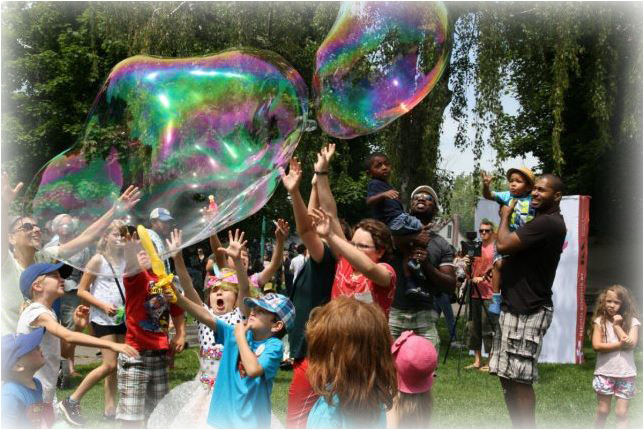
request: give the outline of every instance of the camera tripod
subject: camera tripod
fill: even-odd
[[[451,348],[451,344],[457,337],[457,324],[466,300],[470,299],[470,305],[471,303],[471,296],[472,288],[476,291],[480,299],[482,297],[478,285],[474,283],[469,279],[466,279],[464,293],[458,302],[459,306],[457,313],[455,317],[453,330],[451,330],[450,339],[446,351],[443,362],[445,364]],[[495,325],[490,317],[487,307],[484,304],[482,307],[487,319],[487,324],[490,324],[492,331],[493,338],[495,334]],[[457,368],[457,373],[460,377],[461,359],[463,347],[463,343],[460,341]],[[465,335],[466,325],[463,325],[461,332],[461,340],[465,339]],[[468,269],[471,269],[471,262],[468,266]],[[467,317],[467,311],[466,312],[466,319]]]

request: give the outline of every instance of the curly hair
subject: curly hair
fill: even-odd
[[[620,308],[618,312],[623,318],[623,329],[627,334],[631,327],[632,321],[636,311],[632,297],[629,291],[621,285],[617,284],[613,284],[601,292],[597,299],[593,316],[593,321],[600,317],[600,322],[603,328],[606,321],[611,319],[607,312],[605,303],[607,294],[609,291],[615,293],[621,302]],[[604,328],[604,334],[606,332]]]
[[[397,376],[392,355],[390,351],[392,340],[384,313],[377,305],[364,303],[349,297],[338,297],[322,307],[316,308],[311,312],[306,331],[308,365],[307,376],[314,391],[325,399],[328,404],[332,404],[336,395],[343,414],[348,414],[368,427],[373,427],[383,405],[390,410],[397,391]]]
[[[384,252],[381,260],[388,260],[392,257],[393,251],[393,239],[390,230],[387,225],[380,221],[371,218],[367,218],[360,221],[353,229],[354,234],[359,228],[370,233],[377,250],[383,250]]]

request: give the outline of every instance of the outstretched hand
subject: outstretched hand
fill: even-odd
[[[115,209],[119,212],[127,212],[139,202],[141,198],[141,192],[137,186],[130,185],[123,193],[118,199],[115,205]]]
[[[228,231],[229,241],[228,247],[225,248],[221,247],[217,250],[230,257],[234,260],[241,260],[241,252],[248,242],[244,240],[244,232],[240,232],[240,230],[236,228],[234,235],[231,230]]]
[[[487,187],[489,187],[490,186],[493,179],[493,176],[486,173],[485,171],[481,170],[481,177],[483,184]]]
[[[288,237],[290,228],[289,223],[283,219],[278,219],[277,221],[273,221],[276,227],[275,234],[276,239],[279,241],[279,240],[284,241]]]
[[[3,205],[10,205],[21,190],[24,184],[20,181],[13,189],[10,184],[9,177],[7,172],[3,172],[2,177],[2,201]]]
[[[327,146],[322,148],[320,152],[317,155],[317,160],[314,165],[314,172],[328,172],[329,165],[330,161],[333,156],[335,152],[335,144],[328,144]]]
[[[288,176],[285,172],[283,168],[280,168],[280,175],[284,186],[289,193],[290,193],[299,187],[302,175],[302,171],[301,166],[299,162],[296,157],[292,157],[289,163],[289,171]]]
[[[166,243],[168,248],[169,253],[173,259],[180,255],[181,255],[182,235],[182,230],[175,228],[170,234],[170,239],[166,239]]]
[[[331,232],[331,215],[327,211],[319,209],[313,209],[313,211],[308,213],[310,217],[318,235],[322,237],[328,237]]]
[[[87,327],[89,319],[89,307],[84,305],[80,305],[75,308],[74,313],[72,317],[74,323],[74,327],[75,331],[83,331]]]

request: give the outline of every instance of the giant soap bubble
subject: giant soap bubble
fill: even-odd
[[[317,52],[313,86],[316,94],[318,109],[317,122],[325,132],[338,138],[349,139],[377,131],[416,106],[432,89],[441,75],[449,58],[448,25],[446,7],[440,2],[344,2],[341,7],[336,22]]]
[[[125,60],[114,67],[93,104],[82,136],[74,147],[51,160],[39,173],[30,186],[31,212],[41,226],[62,212],[77,218],[81,232],[114,206],[120,193],[130,185],[138,186],[142,194],[140,203],[116,215],[132,225],[140,223],[149,227],[149,213],[157,207],[169,210],[177,226],[183,230],[184,247],[192,244],[251,215],[266,204],[279,180],[278,166],[285,166],[294,151],[306,125],[308,109],[308,89],[297,71],[276,54],[266,51],[244,49],[227,51],[211,56],[177,59],[137,56]]]

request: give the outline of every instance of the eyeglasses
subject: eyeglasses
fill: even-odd
[[[36,224],[34,224],[27,222],[25,222],[19,227],[14,230],[14,232],[20,231],[21,230],[25,232],[30,232],[34,229],[40,227]]]
[[[364,250],[375,249],[376,247],[372,245],[363,244],[361,243],[356,243],[352,242],[351,241],[352,245],[361,250]]]
[[[493,231],[490,229],[480,229],[479,232],[481,234],[487,233],[491,233]]]
[[[420,200],[422,199],[428,201],[432,201],[433,199],[433,197],[429,194],[421,193],[417,193],[419,194],[414,195],[413,200]]]

